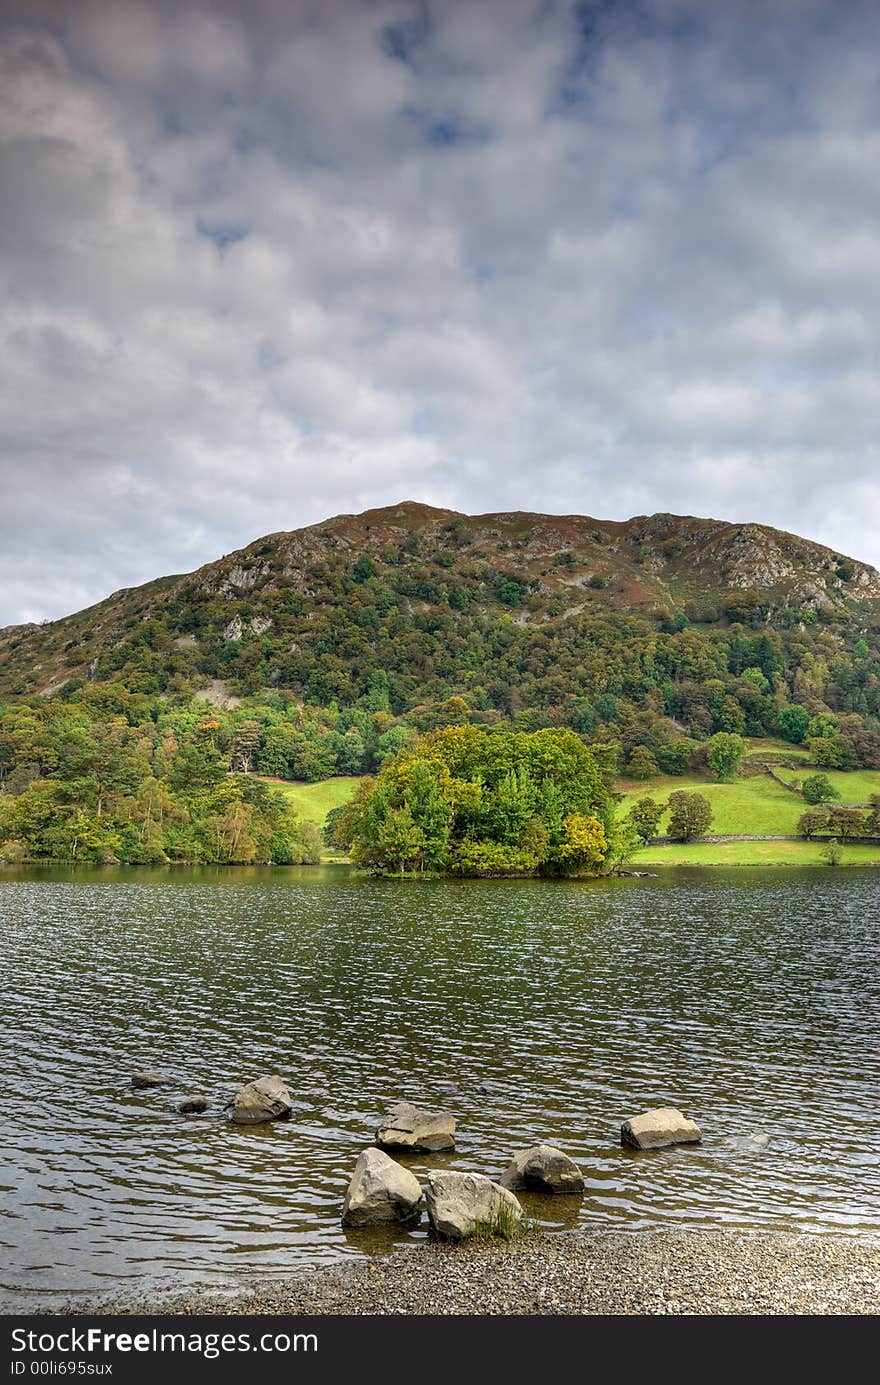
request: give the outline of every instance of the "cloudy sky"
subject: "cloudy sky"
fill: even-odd
[[[189,570],[262,534],[409,497],[473,512],[518,508],[619,518],[658,510],[769,522],[880,564],[878,325],[880,321],[880,7],[872,0],[267,0],[0,0],[0,341],[0,623],[57,616],[156,575]]]

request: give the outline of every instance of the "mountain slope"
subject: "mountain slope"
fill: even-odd
[[[496,706],[508,713],[526,705],[548,706],[571,697],[575,667],[598,647],[639,642],[643,666],[653,632],[673,636],[690,626],[713,645],[734,626],[783,634],[788,644],[819,645],[827,670],[835,654],[867,639],[873,646],[880,623],[880,575],[866,564],[768,526],[659,514],[619,522],[518,512],[472,516],[407,502],[263,538],[196,571],[117,593],[85,611],[48,624],[0,629],[0,693],[68,695],[80,685],[111,680],[145,693],[206,691],[218,697],[279,687],[309,701],[351,703],[366,693],[378,674],[387,681],[393,711],[461,691],[475,705]],[[605,692],[626,696],[626,667],[614,678],[604,674]],[[586,676],[584,691],[601,693],[600,680]],[[560,669],[564,686],[552,686]]]

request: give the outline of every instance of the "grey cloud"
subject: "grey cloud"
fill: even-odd
[[[473,511],[517,507],[618,517],[658,509],[767,521],[880,563],[877,335],[880,108],[874,62],[880,17],[870,4],[652,0],[644,5],[484,0],[478,5],[400,0],[233,4],[193,0],[23,0],[5,5],[0,22],[0,239],[4,288],[0,390],[0,623],[63,614],[122,586],[193,567],[264,533],[407,496]]]

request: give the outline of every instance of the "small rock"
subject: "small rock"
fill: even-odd
[[[166,1075],[147,1071],[142,1071],[134,1074],[131,1079],[131,1087],[136,1090],[141,1090],[166,1085],[171,1085],[174,1079]]]
[[[509,1237],[522,1226],[524,1219],[523,1208],[512,1192],[482,1175],[452,1171],[433,1171],[428,1174],[426,1198],[428,1214],[432,1229],[436,1235],[453,1240],[460,1240],[479,1234],[495,1234]]]
[[[185,1100],[177,1106],[177,1111],[182,1114],[196,1114],[204,1112],[208,1108],[209,1104],[208,1099],[202,1096],[196,1096]]]
[[[699,1142],[703,1136],[700,1128],[675,1108],[656,1108],[625,1121],[621,1128],[621,1143],[641,1150],[660,1148],[677,1144]]]
[[[399,1102],[388,1108],[376,1134],[377,1144],[384,1149],[405,1149],[426,1151],[455,1150],[456,1119],[448,1113],[423,1110],[408,1102]]]
[[[419,1214],[422,1200],[422,1191],[418,1181],[412,1173],[378,1149],[368,1147],[359,1157],[345,1196],[342,1214],[342,1225],[360,1227],[391,1222],[403,1222],[411,1220]]]
[[[770,1136],[762,1132],[745,1136],[731,1136],[726,1142],[727,1146],[731,1148],[746,1151],[752,1151],[765,1148],[770,1144]]]
[[[585,1185],[582,1173],[576,1164],[561,1150],[546,1144],[538,1144],[516,1154],[507,1170],[500,1180],[501,1186],[513,1191],[529,1190],[537,1192],[555,1194],[583,1194]]]
[[[230,1119],[236,1123],[257,1123],[289,1118],[292,1110],[292,1100],[288,1089],[280,1075],[275,1074],[257,1079],[242,1086],[233,1099]]]

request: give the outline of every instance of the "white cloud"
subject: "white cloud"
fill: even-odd
[[[0,622],[64,613],[119,587],[197,565],[267,532],[410,496],[473,511],[521,507],[613,516],[663,509],[768,521],[880,563],[877,349],[880,107],[873,61],[880,19],[871,7],[773,0],[761,8],[680,0],[578,9],[562,0],[432,0],[212,3],[207,0],[24,0],[6,5],[0,24],[0,234],[2,238]]]

